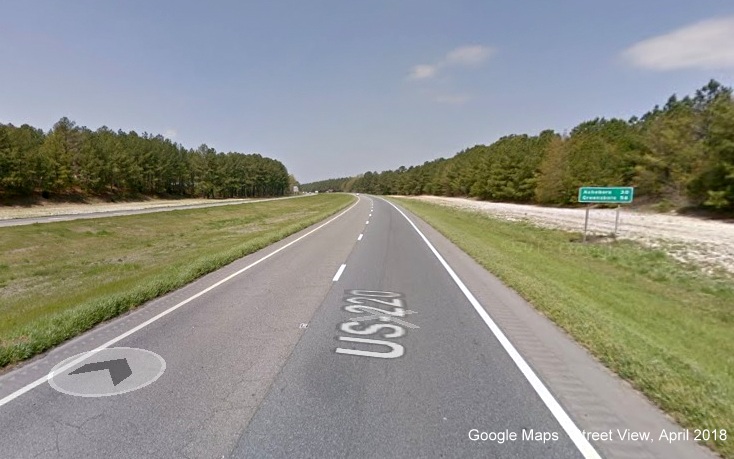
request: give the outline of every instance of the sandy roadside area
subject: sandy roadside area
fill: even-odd
[[[621,208],[618,237],[638,241],[650,247],[661,248],[679,260],[696,264],[708,272],[716,268],[722,268],[730,273],[734,274],[734,224],[723,222],[676,215],[645,213],[628,210]],[[510,221],[525,221],[541,227],[556,228],[579,232],[583,231],[585,209],[554,208],[526,205],[477,201],[468,199],[426,196],[411,198],[453,207],[478,211]],[[611,234],[614,228],[615,216],[615,209],[591,209],[589,228],[591,234]]]
[[[89,203],[85,204],[67,203],[60,204],[52,203],[29,207],[19,206],[0,206],[0,220],[5,220],[21,218],[29,218],[62,215],[71,215],[95,212],[101,212],[135,210],[205,204],[218,204],[250,201],[250,199],[224,199],[220,200],[202,199],[181,199],[177,200],[153,200],[137,202],[113,203]]]

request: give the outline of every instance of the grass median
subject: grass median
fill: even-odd
[[[734,279],[728,275],[704,275],[695,267],[679,263],[660,250],[648,249],[628,241],[580,244],[579,235],[563,231],[538,228],[526,223],[504,221],[473,212],[407,199],[394,200],[422,218],[563,328],[608,367],[630,382],[685,427],[692,429],[726,429],[728,438],[707,442],[709,446],[727,458],[734,458]]]
[[[326,218],[355,201],[351,195],[333,194],[248,204],[125,216],[0,228],[0,368],[27,359],[145,302],[182,286],[241,257],[256,251]]]

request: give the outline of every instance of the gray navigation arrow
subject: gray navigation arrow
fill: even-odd
[[[102,370],[108,370],[109,372],[114,386],[116,386],[125,379],[132,375],[132,371],[126,359],[123,358],[105,361],[92,363],[84,365],[69,373],[69,375],[73,375]]]

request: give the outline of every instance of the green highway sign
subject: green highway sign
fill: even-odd
[[[634,192],[634,187],[579,187],[578,202],[581,203],[632,203]]]

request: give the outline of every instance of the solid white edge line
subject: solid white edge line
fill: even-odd
[[[348,212],[360,202],[361,198],[358,197],[358,201],[345,210],[329,220],[285,245],[221,280],[195,294],[120,335],[114,338],[92,350],[84,353],[83,357],[76,359],[56,370],[55,374],[52,372],[13,392],[0,400],[0,407],[29,391],[39,386],[57,374],[65,371],[77,364],[85,360],[95,353],[107,348],[153,323],[197,298],[212,290],[273,256],[310,235],[339,218]]]
[[[363,234],[360,234],[358,237],[357,241],[361,241],[363,237]]]
[[[338,270],[333,278],[333,282],[337,282],[344,271],[346,267],[346,264],[342,264]]]
[[[578,449],[586,459],[602,459],[599,454],[584,436],[580,430],[524,359],[478,301],[427,238],[410,219],[406,214],[391,202],[383,199],[394,208],[406,219],[427,245],[477,312],[539,396],[552,414],[569,436]]]

